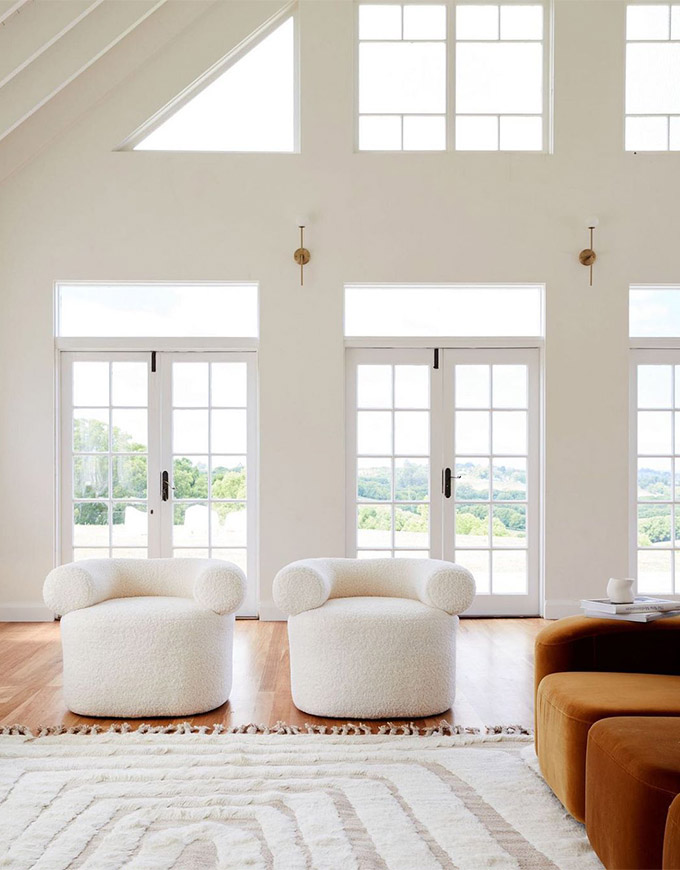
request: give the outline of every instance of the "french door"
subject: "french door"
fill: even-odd
[[[455,561],[471,569],[477,584],[477,598],[468,615],[537,615],[540,611],[540,527],[539,354],[537,349],[446,349],[433,354],[431,349],[358,349],[348,351],[347,402],[348,487],[347,553],[361,557],[432,557]]]
[[[248,578],[248,593],[240,615],[257,614],[256,513],[256,370],[254,353],[111,353],[61,353],[61,481],[60,556],[62,562],[87,558],[208,557],[226,559],[240,565]]]
[[[637,577],[637,592],[643,595],[677,595],[680,591],[680,351],[675,348],[662,349],[641,349],[633,351],[631,363],[631,495],[631,576]]]

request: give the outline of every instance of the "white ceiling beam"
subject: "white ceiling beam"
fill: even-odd
[[[23,6],[27,5],[30,0],[0,0],[0,24],[4,24],[12,15],[20,10]]]
[[[9,81],[0,91],[0,140],[8,135],[78,77],[164,4],[168,0],[105,0],[84,18],[77,27],[70,30]]]
[[[45,147],[83,118],[101,102],[105,103],[121,84],[145,68],[148,62],[155,66],[168,51],[174,59],[182,49],[184,37],[210,9],[223,4],[225,0],[192,0],[188,2],[169,1],[162,8],[98,61],[94,66],[58,94],[10,135],[0,142],[0,201],[3,181],[26,165]],[[108,137],[105,149],[111,148],[140,121],[137,114],[131,120],[114,129]],[[207,24],[208,33],[215,39],[215,30],[224,26],[219,18],[215,25]],[[140,79],[136,79],[134,87],[143,89],[148,85],[143,74]],[[104,117],[117,110],[112,108],[105,111]],[[97,116],[97,127],[101,127],[101,116]],[[152,103],[148,111],[150,115],[156,106]],[[212,22],[213,18],[205,17],[206,22]],[[175,90],[180,90],[183,83],[179,83]],[[172,62],[168,67],[174,71]]]
[[[90,13],[104,1],[102,0],[34,0],[22,13],[9,21],[8,26],[0,27],[0,88],[7,84],[11,79],[33,62],[78,24]]]

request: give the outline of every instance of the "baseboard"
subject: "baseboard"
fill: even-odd
[[[0,604],[0,622],[49,622],[54,621],[54,615],[52,611],[43,604],[21,603],[8,603],[6,604]]]
[[[544,618],[549,619],[559,619],[567,616],[580,615],[581,613],[579,602],[573,599],[553,599],[551,600],[546,600],[544,607]]]
[[[272,603],[261,603],[259,606],[259,621],[286,621],[287,619],[286,615],[282,612]]]

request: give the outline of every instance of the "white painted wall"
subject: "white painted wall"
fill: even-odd
[[[617,0],[557,0],[555,18],[555,154],[353,154],[353,3],[307,0],[301,7],[302,151],[300,155],[160,154],[112,151],[122,140],[277,4],[244,2],[217,4],[149,59],[0,187],[0,619],[24,616],[41,601],[41,581],[54,562],[55,501],[53,283],[56,279],[259,280],[261,288],[260,409],[261,477],[260,520],[262,614],[272,616],[271,581],[279,566],[304,556],[344,554],[344,449],[342,291],[344,282],[545,282],[547,286],[546,387],[546,600],[550,617],[573,611],[576,599],[603,592],[608,576],[628,574],[627,376],[627,289],[629,282],[677,282],[680,278],[677,239],[680,154],[634,155],[623,152],[624,3]],[[76,118],[74,102],[129,60],[140,43],[126,40],[57,98],[48,110]],[[576,258],[587,239],[582,223],[589,213],[600,216],[594,288]],[[306,238],[313,254],[303,289],[291,255],[298,241],[295,217],[303,211],[313,216]],[[6,140],[8,160],[36,146],[38,123]]]

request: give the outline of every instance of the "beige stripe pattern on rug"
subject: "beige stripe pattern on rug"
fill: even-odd
[[[595,870],[602,867],[590,848],[582,826],[569,817],[541,779],[521,757],[532,744],[526,737],[463,735],[449,737],[152,733],[0,737],[0,868],[58,870],[64,868],[158,870],[173,868],[227,868],[233,870],[368,870]]]

